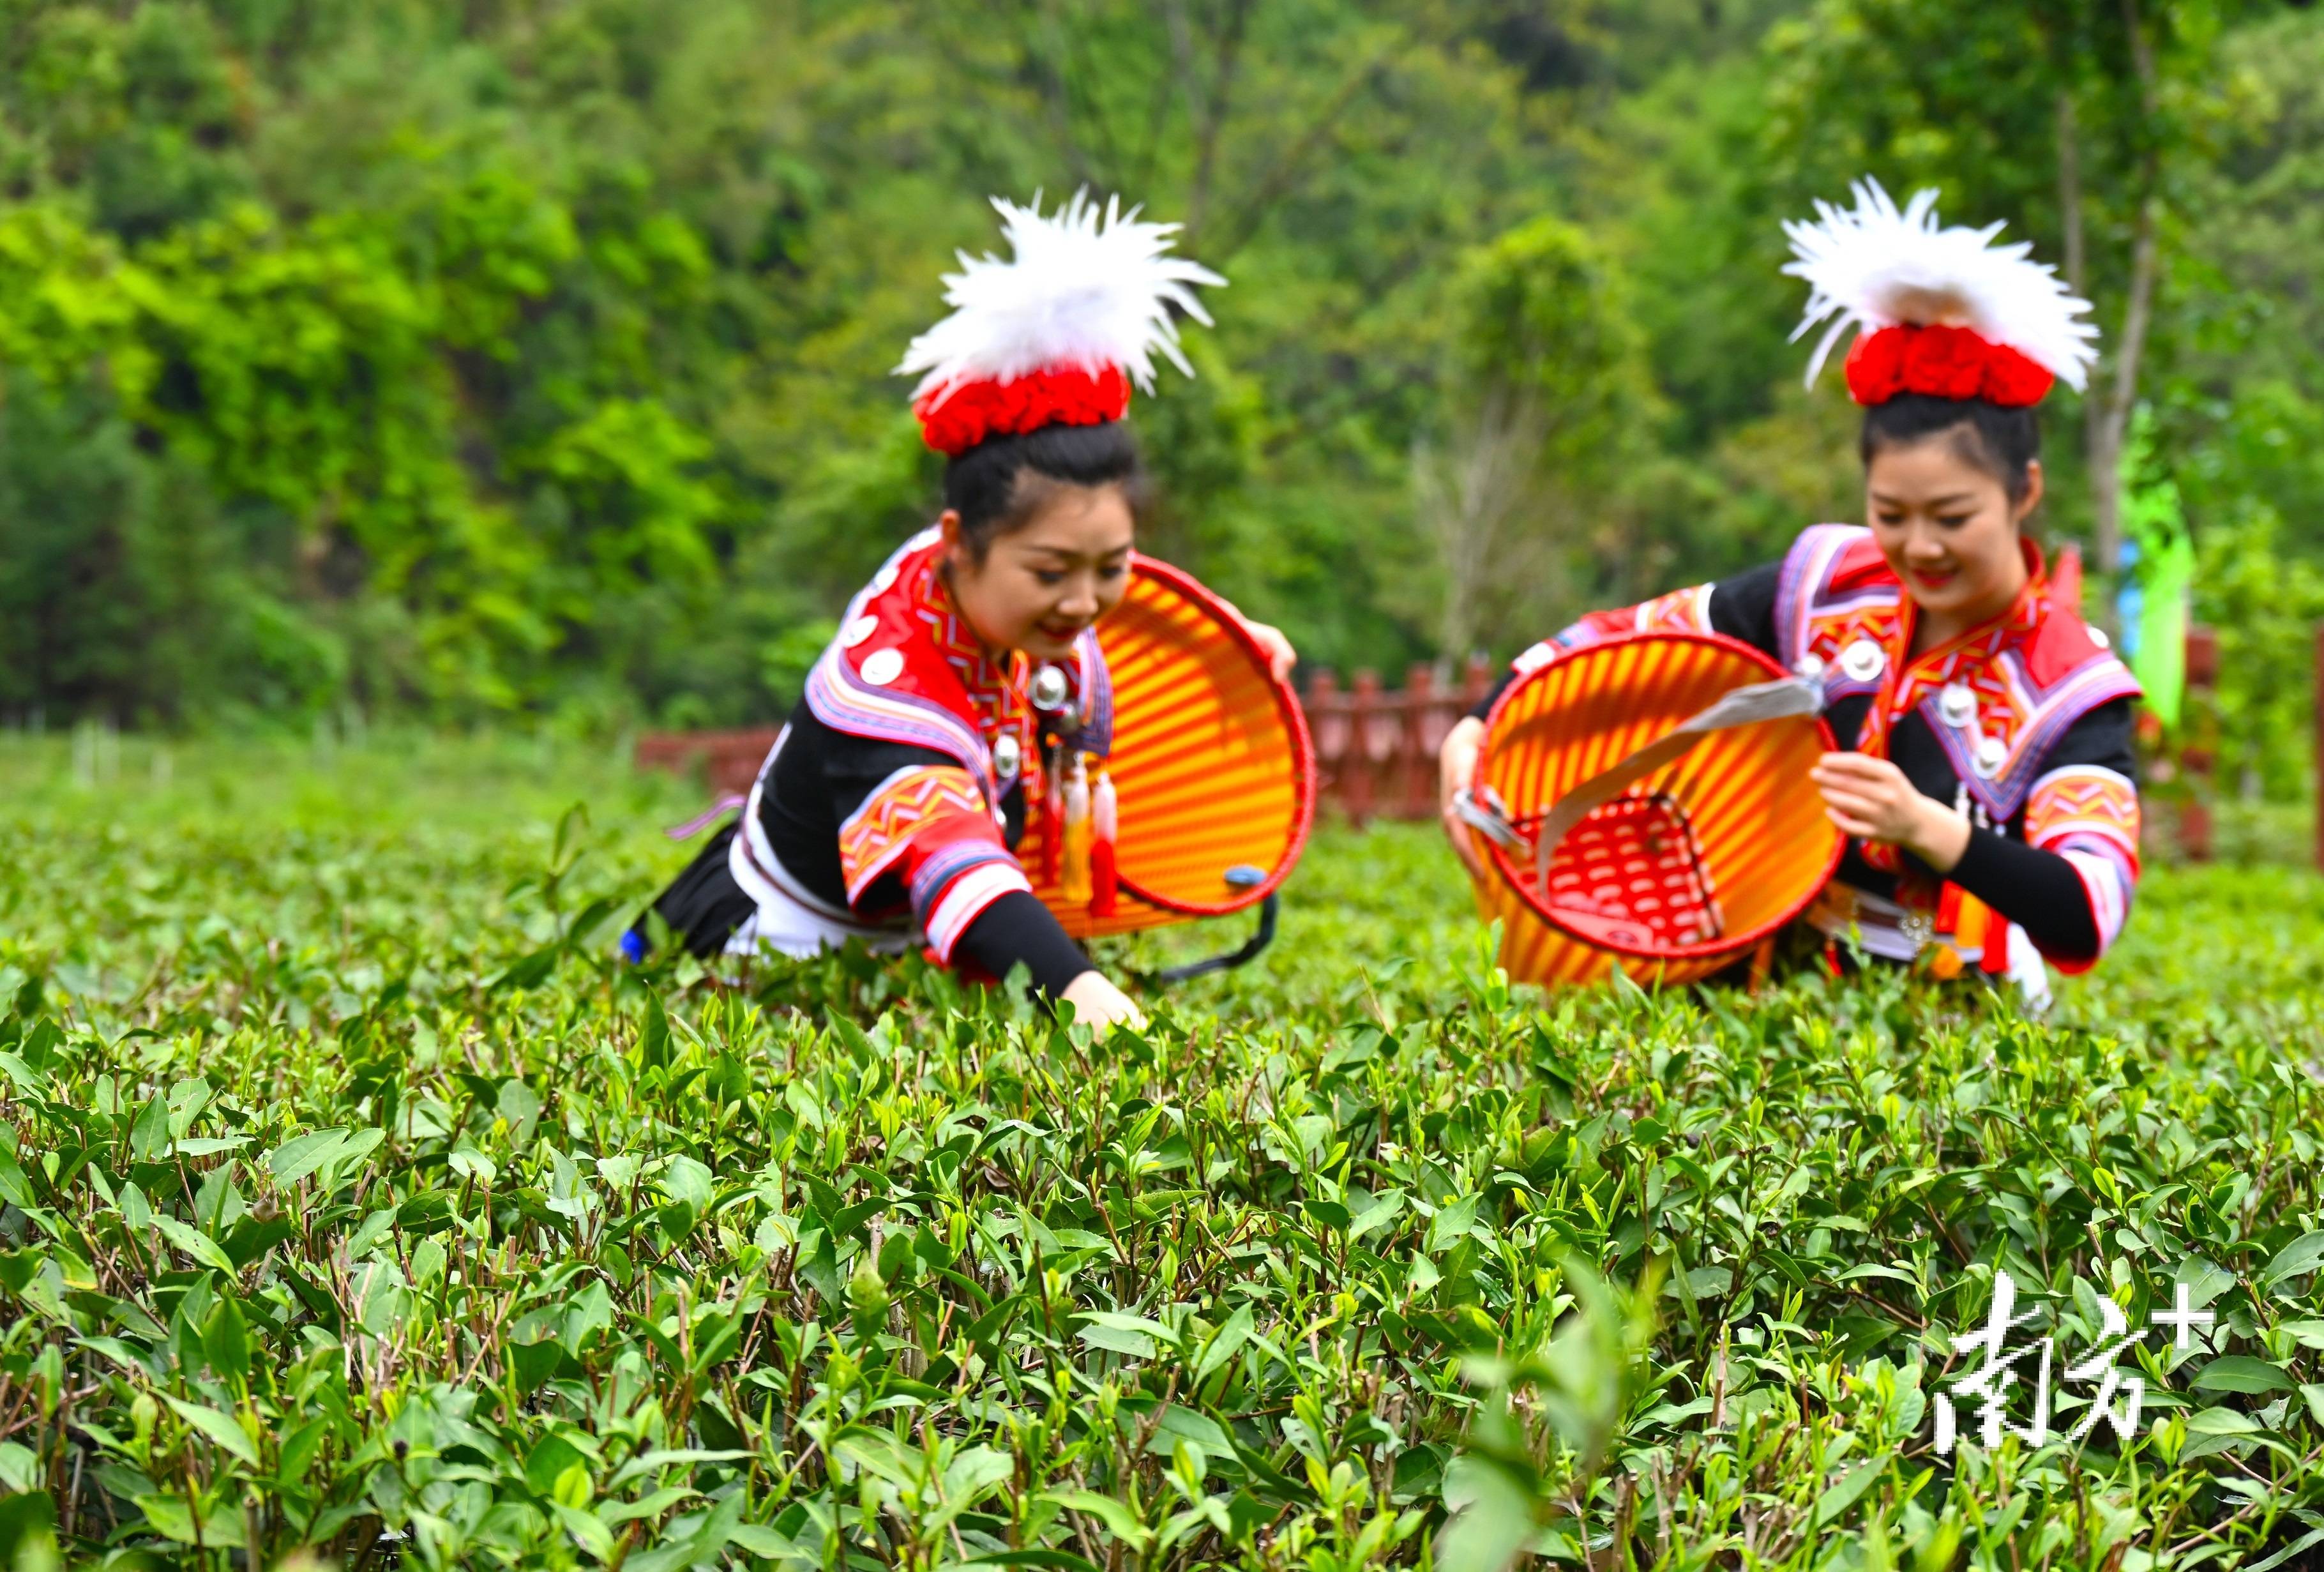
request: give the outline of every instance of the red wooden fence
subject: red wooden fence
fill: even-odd
[[[1410,667],[1402,691],[1383,691],[1376,670],[1358,670],[1348,690],[1340,689],[1334,672],[1321,670],[1311,675],[1303,701],[1320,768],[1319,798],[1337,803],[1359,826],[1372,818],[1427,818],[1436,815],[1436,754],[1446,734],[1491,688],[1498,668],[1482,657],[1471,658],[1457,687],[1438,688],[1434,668],[1423,662]]]
[[[745,794],[751,789],[758,771],[779,734],[776,727],[675,733],[648,733],[638,738],[633,759],[640,768],[665,770],[682,774],[700,770],[711,789],[724,794]]]

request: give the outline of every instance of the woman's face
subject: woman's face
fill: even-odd
[[[1062,661],[1072,658],[1075,639],[1120,601],[1127,587],[1134,533],[1134,518],[1120,486],[1057,485],[1027,522],[992,540],[981,563],[967,550],[957,513],[948,510],[938,520],[947,545],[953,599],[981,641],[991,650],[1021,649],[1038,660]]]
[[[1868,469],[1868,515],[1872,532],[1888,563],[1923,612],[1967,627],[2006,611],[2025,582],[2026,569],[2020,545],[2020,526],[2042,496],[2040,463],[2031,464],[2025,496],[2013,504],[2000,480],[1962,454],[1951,434],[1940,431],[1914,443],[1884,447],[1876,452]]]

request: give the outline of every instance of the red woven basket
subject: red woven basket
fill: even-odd
[[[1554,985],[1605,981],[1618,965],[1640,983],[1685,983],[1722,969],[1800,913],[1833,873],[1843,845],[1807,774],[1834,739],[1821,717],[1794,717],[1709,733],[1693,748],[1582,818],[1544,858],[1532,831],[1557,799],[1660,738],[1732,689],[1786,675],[1759,650],[1718,634],[1660,632],[1627,635],[1563,652],[1509,687],[1492,709],[1475,789],[1497,796],[1520,836],[1514,848],[1480,838],[1491,873],[1477,892],[1485,916],[1503,922],[1501,963],[1513,978]]]

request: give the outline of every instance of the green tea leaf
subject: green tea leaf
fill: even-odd
[[[152,1219],[153,1225],[176,1249],[230,1278],[236,1276],[236,1270],[231,1259],[217,1243],[190,1226],[170,1216],[157,1213]]]
[[[347,1141],[348,1132],[343,1127],[332,1127],[309,1133],[288,1141],[269,1154],[265,1163],[278,1186],[287,1189],[320,1170]]]
[[[202,1340],[205,1355],[215,1372],[238,1381],[246,1378],[250,1373],[251,1347],[247,1325],[232,1294],[222,1295],[204,1328]]]
[[[256,1447],[248,1435],[233,1418],[213,1408],[184,1401],[173,1397],[165,1397],[165,1401],[190,1427],[244,1463],[255,1468],[260,1461]]]
[[[2193,1383],[2194,1390],[2255,1393],[2293,1390],[2297,1382],[2281,1368],[2255,1358],[2240,1355],[2228,1355],[2210,1360],[2197,1375]]]
[[[2261,1281],[2272,1284],[2281,1283],[2292,1278],[2310,1273],[2324,1263],[2324,1229],[2305,1233],[2278,1253],[2259,1274]]]

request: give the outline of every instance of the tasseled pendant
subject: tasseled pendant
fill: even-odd
[[[1116,791],[1109,773],[1101,766],[1092,791],[1091,913],[1101,918],[1115,914],[1118,905],[1118,881],[1116,850],[1118,833],[1118,806]]]
[[[1042,779],[1043,826],[1040,852],[1040,871],[1045,882],[1056,883],[1061,875],[1065,838],[1063,828],[1065,801],[1064,786],[1066,772],[1063,747],[1053,746],[1047,750]]]
[[[1091,858],[1093,826],[1091,818],[1091,791],[1082,757],[1076,752],[1067,765],[1063,791],[1062,865],[1059,870],[1059,885],[1064,900],[1070,905],[1087,905],[1093,895]]]
[[[1941,885],[1939,895],[1935,925],[1936,933],[1953,937],[1964,946],[1970,941],[1961,938],[1964,917],[1964,902],[1970,899],[1960,887],[1948,881]]]
[[[1948,881],[1942,884],[1939,892],[1934,924],[1935,937],[1926,952],[1932,975],[1948,982],[1960,975],[1964,966],[1962,949],[1969,942],[1964,936],[1965,907],[1974,903],[1959,886]]]

